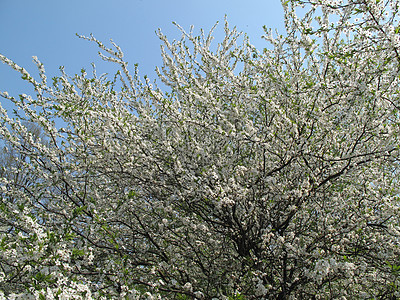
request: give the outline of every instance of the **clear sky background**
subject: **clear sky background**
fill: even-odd
[[[49,79],[60,74],[58,69],[62,64],[68,74],[72,75],[84,68],[90,73],[92,61],[96,64],[98,74],[107,73],[110,69],[107,63],[102,63],[97,56],[97,46],[93,43],[77,38],[75,32],[87,36],[92,34],[107,45],[110,38],[120,45],[131,67],[138,62],[141,76],[146,75],[155,79],[155,66],[161,66],[160,46],[161,42],[154,32],[159,28],[171,40],[180,38],[180,31],[171,23],[175,21],[187,31],[193,24],[196,33],[201,27],[207,32],[216,22],[220,21],[214,43],[221,41],[223,34],[223,25],[224,15],[227,15],[229,24],[248,34],[251,43],[261,50],[268,44],[260,38],[264,34],[263,25],[283,32],[283,11],[279,0],[114,0],[110,1],[98,0],[0,0],[0,52],[28,70],[34,78],[38,78],[35,65],[32,61],[32,56],[37,56],[44,64]],[[7,91],[14,96],[31,91],[28,84],[21,79],[19,74],[0,62],[0,91]],[[0,103],[6,108],[10,107],[2,97]]]

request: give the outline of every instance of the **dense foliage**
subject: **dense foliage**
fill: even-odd
[[[17,117],[0,110],[0,134],[9,152],[3,152],[0,185],[0,295],[9,298],[31,294],[40,299],[142,298],[183,299],[286,299],[387,298],[400,296],[400,204],[398,179],[399,147],[399,79],[400,47],[397,0],[312,0],[308,1],[284,1],[286,33],[279,36],[266,29],[266,48],[258,52],[247,38],[225,24],[225,39],[212,51],[212,34],[197,36],[182,30],[182,39],[170,43],[161,32],[163,65],[158,72],[164,92],[146,79],[141,81],[136,70],[130,75],[120,47],[108,48],[93,37],[82,37],[99,44],[104,60],[118,64],[122,69],[112,78],[82,73],[71,77],[63,72],[49,84],[41,63],[35,58],[41,76],[38,81],[11,60],[1,55],[1,60],[19,72],[35,88],[36,96],[22,95],[17,99],[4,92],[2,96],[15,104],[19,110]]]

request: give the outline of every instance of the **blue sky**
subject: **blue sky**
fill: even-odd
[[[102,63],[97,56],[97,47],[93,44],[75,37],[75,33],[86,35],[92,34],[106,43],[111,38],[122,47],[126,59],[132,67],[134,63],[139,63],[139,71],[142,76],[146,74],[151,78],[155,78],[154,66],[161,66],[160,41],[154,32],[160,27],[170,40],[180,38],[180,31],[172,24],[173,20],[189,31],[190,25],[194,25],[196,33],[201,27],[207,32],[217,21],[221,21],[214,42],[221,41],[224,15],[227,15],[229,24],[248,34],[252,43],[260,49],[267,45],[261,38],[263,25],[283,31],[283,12],[279,0],[256,0],[252,1],[234,0],[115,0],[111,1],[97,0],[0,0],[0,53],[6,56],[25,68],[37,79],[36,69],[31,57],[35,55],[43,62],[49,78],[59,75],[59,66],[64,66],[67,73],[72,75],[84,68],[89,71],[91,62],[96,64],[98,74],[107,73],[109,69],[106,63]],[[11,95],[16,96],[21,93],[29,93],[29,86],[21,80],[19,74],[0,62],[0,91],[8,91]],[[0,98],[1,103],[4,107],[8,107],[5,99]]]

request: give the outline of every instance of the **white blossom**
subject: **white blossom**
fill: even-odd
[[[399,176],[399,46],[398,1],[301,0],[284,2],[286,33],[276,34],[266,29],[266,49],[256,49],[246,36],[224,23],[225,37],[215,46],[212,32],[196,35],[179,27],[182,39],[170,41],[159,31],[163,64],[157,70],[162,89],[148,78],[141,79],[136,67],[131,74],[120,48],[113,41],[110,48],[94,37],[81,37],[97,44],[104,60],[119,65],[121,71],[110,77],[84,71],[71,77],[61,67],[61,73],[49,86],[43,64],[33,56],[39,72],[40,84],[23,68],[0,54],[0,60],[15,70],[34,87],[36,94],[13,97],[2,91],[0,96],[13,103],[22,117],[11,117],[5,109],[0,109],[0,135],[6,146],[0,154],[0,299],[26,298],[69,299],[159,299],[183,297],[198,299],[228,299],[235,298],[342,299],[399,297]]]

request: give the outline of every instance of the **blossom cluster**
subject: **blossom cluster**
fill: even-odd
[[[19,112],[16,116],[0,107],[0,135],[7,145],[0,157],[0,299],[243,299],[365,299],[400,297],[400,203],[398,181],[400,152],[399,87],[400,74],[398,1],[354,0],[284,0],[286,35],[276,35],[266,29],[266,48],[261,51],[252,46],[248,38],[224,22],[225,38],[214,48],[212,32],[197,36],[179,27],[183,38],[171,42],[161,33],[163,65],[156,70],[164,89],[139,76],[137,68],[130,74],[120,48],[113,41],[110,48],[92,36],[81,37],[97,44],[104,60],[121,66],[113,78],[85,72],[70,77],[64,71],[49,84],[42,63],[35,57],[40,79],[36,79],[10,59],[0,55],[0,60],[17,71],[34,87],[35,95],[21,95],[18,99],[3,91],[0,96],[14,103]]]

